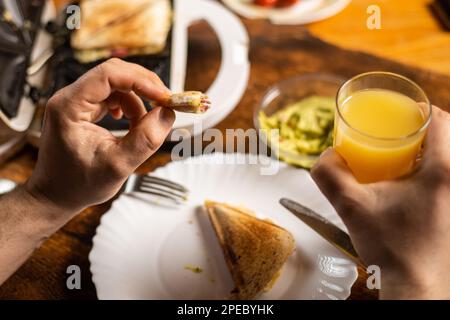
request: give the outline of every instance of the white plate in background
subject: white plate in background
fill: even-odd
[[[260,299],[346,299],[357,276],[356,266],[336,249],[279,204],[280,197],[288,197],[314,209],[339,226],[343,227],[336,213],[315,185],[307,171],[281,164],[277,175],[261,176],[262,164],[248,164],[250,159],[258,163],[256,156],[245,156],[241,154],[216,154],[173,162],[151,174],[183,184],[191,191],[187,204],[177,208],[164,207],[144,200],[143,195],[121,195],[102,218],[93,241],[93,248],[89,256],[93,278],[99,299],[225,299],[234,286],[217,240],[203,207],[204,200],[208,199],[245,207],[256,212],[259,217],[268,218],[291,232],[296,240],[296,250],[283,268],[282,274],[270,291],[262,295]],[[203,271],[197,274],[189,270],[185,266],[200,267]],[[266,162],[270,158],[260,157]]]
[[[269,19],[272,23],[277,24],[295,25],[306,24],[326,19],[340,12],[349,4],[351,0],[301,0],[296,4],[290,7],[284,8],[266,8],[252,4],[253,0],[222,0],[225,5],[243,17],[252,19],[265,18]]]

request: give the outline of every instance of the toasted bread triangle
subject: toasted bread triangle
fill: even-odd
[[[244,300],[256,298],[272,281],[278,274],[284,264],[293,251],[295,243],[293,237],[290,232],[268,221],[259,219],[252,215],[240,209],[221,203],[206,201],[205,205],[210,219],[221,246],[226,261],[236,287],[232,294],[231,298]]]

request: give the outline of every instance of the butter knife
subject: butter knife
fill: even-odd
[[[339,250],[348,256],[353,261],[365,269],[364,263],[360,259],[354,247],[348,234],[331,222],[311,209],[304,206],[296,202],[286,198],[282,198],[279,203],[287,209],[306,224]]]

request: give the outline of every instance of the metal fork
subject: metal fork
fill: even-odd
[[[123,193],[138,192],[150,194],[158,198],[166,199],[176,204],[180,204],[187,201],[189,192],[187,188],[177,183],[161,178],[149,175],[148,174],[142,175],[132,174],[128,179],[124,186]]]

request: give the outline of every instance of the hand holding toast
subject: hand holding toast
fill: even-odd
[[[170,131],[175,118],[173,111],[167,108],[156,108],[148,113],[140,97],[151,100],[164,100],[171,94],[156,74],[140,66],[117,59],[111,59],[91,70],[71,85],[57,92],[48,102],[45,117],[39,155],[35,171],[26,186],[27,190],[38,197],[47,199],[73,214],[88,206],[106,201],[116,193],[130,174],[159,148]],[[116,118],[126,117],[130,122],[130,130],[124,138],[116,138],[107,130],[96,125],[108,112]]]

